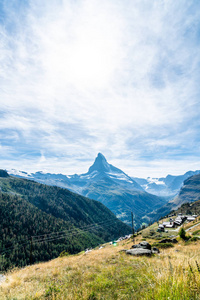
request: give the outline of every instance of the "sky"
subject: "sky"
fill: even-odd
[[[131,176],[144,177],[159,177],[169,174],[178,175],[190,170],[200,170],[200,12],[200,2],[195,0],[100,0],[0,0],[0,168],[21,170],[30,172],[41,171],[66,174],[85,173],[100,151],[108,161]]]

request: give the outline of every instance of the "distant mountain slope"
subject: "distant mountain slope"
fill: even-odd
[[[39,172],[32,174],[28,174],[24,172],[9,172],[18,176],[31,178],[39,182],[64,187],[76,192],[82,195],[101,202],[113,212],[122,220],[130,224],[131,224],[131,212],[133,210],[135,226],[139,227],[142,221],[141,218],[147,213],[164,205],[168,200],[168,199],[149,194],[143,190],[143,188],[130,177],[119,169],[108,163],[105,157],[100,152],[93,163],[93,164],[89,169],[87,173],[79,175],[75,174],[75,175],[50,174],[46,174]]]
[[[65,250],[71,253],[76,253],[86,248],[95,246],[106,241],[108,241],[125,234],[130,233],[131,229],[125,224],[118,220],[112,212],[101,203],[73,193],[65,189],[40,184],[26,179],[17,178],[11,177],[0,177],[0,255],[5,253],[4,262],[4,269],[16,265],[25,265],[29,262],[30,254],[30,236],[37,236],[33,247],[33,262],[38,261],[47,260],[58,256],[61,251]]]
[[[174,196],[179,192],[181,187],[182,187],[184,180],[194,175],[200,174],[200,170],[195,170],[197,171],[189,171],[182,175],[175,176],[171,175],[167,175],[166,177],[158,178],[152,178],[148,177],[147,179],[133,177],[133,178],[137,183],[141,185],[144,190],[152,194],[154,194],[158,196]]]
[[[190,177],[184,181],[183,185],[179,193],[174,199],[169,201],[168,203],[156,210],[148,214],[145,218],[145,220],[151,222],[170,213],[172,210],[176,210],[182,205],[185,203],[197,202],[196,201],[200,200],[200,174],[198,174]]]
[[[179,193],[177,197],[175,197],[173,201],[169,201],[174,204],[173,205],[177,207],[187,202],[193,202],[199,200],[200,200],[200,173],[199,175],[195,175],[190,177],[184,181],[184,184]]]
[[[83,195],[101,202],[112,211],[115,213],[117,217],[131,225],[131,212],[133,211],[134,215],[134,219],[135,227],[138,228],[141,224],[142,217],[149,212],[161,206],[166,203],[166,199],[162,199],[154,195],[152,195],[142,191],[130,190],[126,189],[115,184],[111,184],[107,180],[103,179],[97,182],[91,183],[82,191]]]

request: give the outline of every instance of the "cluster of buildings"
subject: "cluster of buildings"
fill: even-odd
[[[181,225],[187,220],[189,222],[194,221],[196,219],[197,215],[191,215],[193,216],[189,215],[191,216],[184,215],[181,213],[179,213],[175,219],[174,219],[170,217],[170,218],[168,222],[164,222],[161,224],[159,224],[158,229],[157,231],[160,232],[164,232],[165,230],[165,228],[175,228]]]

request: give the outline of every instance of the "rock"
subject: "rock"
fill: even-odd
[[[175,239],[164,239],[160,241],[158,242],[160,243],[177,243],[179,242]]]
[[[172,243],[177,243],[179,242],[175,239],[172,239]]]
[[[126,255],[127,254],[135,256],[150,256],[152,255],[152,251],[148,249],[138,248],[134,248],[136,249],[131,249],[126,251]]]
[[[138,248],[151,250],[151,246],[148,242],[144,241],[143,241],[138,244],[132,246],[131,248],[135,249],[135,248],[139,249]]]
[[[0,284],[4,282],[6,279],[6,277],[4,275],[0,274]]]
[[[152,248],[152,253],[155,254],[160,253],[159,249],[155,247]]]

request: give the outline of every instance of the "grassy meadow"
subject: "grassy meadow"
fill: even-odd
[[[91,300],[102,299],[152,299],[169,300],[173,299],[182,300],[200,299],[200,241],[188,243],[181,241],[172,248],[166,249],[161,249],[161,252],[151,257],[135,257],[128,255],[121,250],[130,248],[133,243],[132,239],[127,241],[122,241],[115,246],[107,244],[101,249],[95,249],[90,252],[62,257],[53,260],[46,263],[41,263],[21,269],[15,269],[6,274],[6,281],[0,285],[0,299],[13,300],[29,299],[33,300],[40,299],[58,300],[65,299],[77,300],[84,299]],[[143,238],[140,235],[135,242],[137,243]]]

